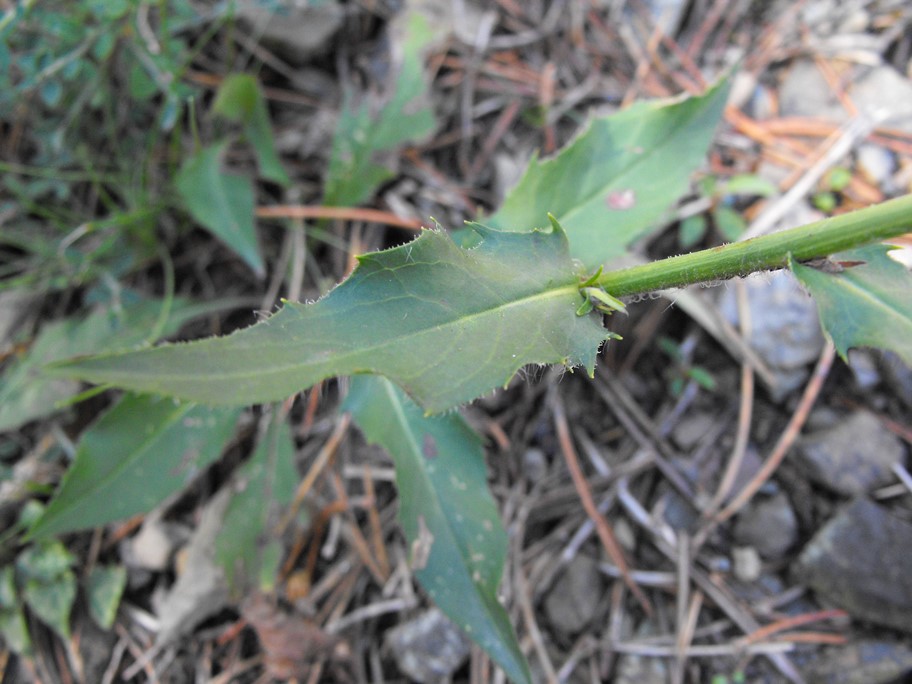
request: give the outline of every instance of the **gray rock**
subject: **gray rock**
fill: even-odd
[[[462,664],[470,654],[471,643],[466,635],[439,610],[435,608],[427,611],[389,631],[384,639],[392,652],[401,671],[413,680],[425,684],[446,681]]]
[[[584,555],[577,555],[560,575],[544,602],[544,611],[554,628],[567,635],[575,635],[590,625],[598,609],[598,600],[593,598],[600,596],[602,591],[602,583],[597,561]]]
[[[773,598],[783,593],[787,588],[781,577],[777,574],[762,571],[758,578],[746,582],[734,575],[729,582],[729,587],[736,598],[745,604],[762,603],[767,603]],[[789,605],[791,609],[799,609],[800,601]],[[806,613],[817,609],[816,604],[807,607]],[[735,570],[733,562],[731,570],[733,576]]]
[[[879,145],[869,144],[863,144],[858,147],[856,154],[858,168],[870,182],[879,185],[890,182],[892,176],[896,169],[896,159],[892,152]]]
[[[526,450],[522,455],[523,469],[524,475],[532,482],[537,482],[542,479],[547,475],[548,465],[546,457],[542,450],[534,447]]]
[[[868,390],[877,386],[880,382],[880,375],[877,368],[877,363],[874,351],[867,349],[851,349],[848,354],[848,365],[853,374],[857,386],[863,390]]]
[[[816,432],[802,439],[798,445],[799,463],[812,480],[839,494],[853,496],[869,492],[873,489],[890,483],[895,479],[892,471],[893,465],[903,463],[905,450],[899,438],[883,428],[879,420],[872,414],[866,411],[857,411],[837,426]]]
[[[693,447],[710,432],[712,428],[719,420],[719,414],[708,413],[696,413],[688,415],[679,422],[674,428],[672,435],[673,439],[683,450],[687,450]]]
[[[164,571],[168,566],[175,549],[180,540],[179,536],[175,532],[174,526],[164,523],[159,515],[148,515],[139,532],[124,545],[123,555],[128,565],[154,571]]]
[[[507,194],[519,181],[528,165],[530,156],[524,153],[512,154],[501,152],[494,155],[493,161],[494,177],[494,192],[498,206],[503,200]]]
[[[873,117],[883,116],[884,125],[898,128],[907,132],[912,132],[912,83],[892,67],[884,65],[874,68],[850,87],[848,92],[861,111]]]
[[[693,533],[703,521],[692,503],[686,500],[674,490],[667,488],[658,499],[653,513],[660,512],[662,519],[673,529],[677,531],[681,530]]]
[[[817,31],[832,31],[835,27],[833,21],[833,16],[838,8],[835,0],[817,0],[819,1],[807,3],[807,5],[801,8],[800,16],[805,25]]]
[[[779,88],[779,96],[780,112],[782,116],[807,116],[820,117],[833,120],[844,120],[847,116],[845,110],[834,95],[833,91],[814,62],[809,60],[799,60],[794,63],[786,74]]]
[[[855,37],[867,30],[871,21],[871,14],[865,9],[863,2],[840,0],[817,0],[802,5],[800,13],[801,23],[813,32],[818,38],[829,39],[844,37],[848,34]]]
[[[763,459],[754,444],[749,442],[728,497],[727,501],[731,500],[733,496],[739,492],[756,476],[763,464]],[[717,487],[725,468],[727,468],[727,460],[730,450],[724,450],[722,460],[706,460],[710,467],[700,472],[701,482],[712,483],[711,485],[706,485],[707,491],[714,492]]]
[[[858,75],[849,81],[847,93],[862,113],[882,121],[889,126],[912,133],[912,83],[892,67],[884,65],[872,68],[858,67]],[[785,77],[780,88],[780,107],[782,116],[802,116],[821,117],[840,122],[848,120],[849,116],[819,70],[813,62],[805,60],[796,62]]]
[[[672,36],[676,35],[682,15],[688,3],[686,3],[681,0],[647,0],[643,3],[650,13],[657,28],[667,35]],[[633,14],[632,10],[629,14]]]
[[[897,642],[862,640],[850,642],[844,646],[824,648],[820,651],[805,672],[809,684],[889,684],[912,672],[912,650],[907,646]]]
[[[321,50],[341,27],[344,17],[344,8],[336,1],[315,3],[292,0],[236,0],[235,16],[244,24],[250,26],[262,41],[290,61],[300,63]]]
[[[818,358],[824,343],[815,303],[801,288],[790,273],[781,271],[770,274],[745,279],[751,320],[750,345],[776,374],[782,392],[786,392],[798,386],[806,378],[807,366]],[[735,289],[724,290],[720,303],[721,312],[733,324],[738,324],[738,314]]]
[[[883,351],[881,358],[881,368],[886,382],[899,399],[908,407],[912,409],[912,368],[901,359],[898,355],[891,351]]]
[[[624,654],[618,659],[614,680],[615,684],[666,684],[669,676],[668,667],[665,660],[661,658]],[[636,629],[635,638],[640,639],[653,636],[658,632],[650,622],[644,622]]]
[[[844,609],[854,617],[912,633],[912,553],[912,524],[893,516],[885,508],[860,497],[844,507],[812,539],[801,553],[795,567],[797,577],[825,599]]]
[[[735,524],[733,533],[736,540],[740,545],[752,547],[765,559],[781,558],[797,540],[798,522],[794,511],[787,496],[781,492],[771,497],[752,501],[739,515]]]
[[[728,104],[739,109],[744,109],[748,114],[754,118],[765,118],[757,115],[756,107],[756,100],[760,95],[760,91],[757,76],[745,71],[741,71],[733,75],[731,91]]]

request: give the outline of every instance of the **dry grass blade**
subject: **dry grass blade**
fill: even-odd
[[[344,483],[337,473],[333,472],[331,478],[331,482],[339,501],[343,503],[343,511],[344,521],[342,527],[343,534],[378,584],[382,586],[388,578],[389,568],[384,569],[381,564],[372,554],[370,545],[358,526],[353,514],[351,505],[344,487]]]
[[[733,486],[746,454],[751,424],[754,387],[754,372],[748,363],[742,363],[741,374],[741,388],[737,429],[735,443],[725,471],[716,492],[704,510],[703,517],[710,518],[726,500]],[[741,280],[735,282],[741,334],[744,339],[749,339],[751,332],[751,325],[746,288]]]
[[[762,627],[749,610],[743,607],[720,578],[712,577],[691,562],[690,571],[691,580],[745,633],[749,634]],[[619,499],[633,520],[645,528],[652,536],[655,547],[672,562],[676,562],[678,555],[676,545],[666,537],[667,528],[657,528],[653,523],[650,515],[631,494],[626,479],[621,479],[618,484]],[[803,684],[804,680],[794,665],[779,651],[765,653],[779,671],[793,684]]]
[[[596,390],[606,405],[642,447],[652,452],[657,467],[662,474],[691,505],[695,507],[693,488],[670,462],[672,450],[660,435],[658,429],[621,384],[603,372],[600,377],[605,383],[595,383]]]
[[[706,657],[737,657],[745,655],[770,655],[787,653],[795,649],[791,643],[771,642],[773,643],[759,643],[741,647],[736,644],[706,645],[697,645],[688,647],[682,655],[687,658]],[[633,642],[612,644],[612,649],[619,653],[653,657],[672,657],[677,655],[677,647]]]
[[[373,475],[369,465],[365,465],[363,478],[370,531],[370,539],[374,555],[382,575],[387,578],[390,573],[390,564],[383,538],[383,532],[375,492]]]
[[[791,419],[772,452],[759,471],[732,501],[714,517],[717,522],[724,522],[737,513],[753,496],[772,475],[782,461],[797,438],[824,383],[835,357],[835,349],[831,342],[827,342],[811,378]]]
[[[829,139],[822,155],[783,196],[765,209],[752,223],[739,239],[744,240],[770,232],[797,203],[808,195],[828,170],[834,166],[871,132],[875,123],[867,117],[861,116],[852,121],[842,130]]]
[[[685,670],[687,662],[687,652],[691,645],[702,605],[703,594],[698,591],[691,597],[690,592],[691,540],[687,534],[680,534],[678,538],[678,547],[679,551],[676,605],[676,627],[677,631],[675,643],[677,652],[674,660],[672,672],[672,684],[683,684],[685,677]]]
[[[579,464],[579,460],[570,433],[563,405],[557,393],[553,392],[551,402],[555,425],[562,452],[575,487],[585,511],[595,525],[598,536],[609,556],[621,572],[625,583],[637,599],[647,615],[652,615],[653,610],[647,598],[630,574],[629,565],[609,523],[600,513]]]
[[[528,634],[545,675],[546,681],[553,682],[557,681],[557,676],[537,620],[531,597],[529,585],[520,563],[516,563],[515,573],[516,598],[528,630]]]
[[[756,643],[786,630],[824,620],[846,620],[850,615],[841,609],[831,609],[784,618],[761,628],[744,637],[742,641],[746,643]],[[793,635],[784,635],[788,638]],[[842,635],[829,635],[833,637]]]
[[[346,433],[351,422],[351,417],[348,413],[339,417],[334,430],[314,461],[304,478],[299,485],[292,503],[281,519],[274,532],[275,536],[281,536],[297,514],[298,510],[319,476],[331,459]]]
[[[390,212],[376,209],[352,207],[281,205],[261,206],[256,209],[256,217],[261,218],[329,219],[333,219],[374,223],[414,230],[421,230],[422,222],[418,220],[399,217]]]

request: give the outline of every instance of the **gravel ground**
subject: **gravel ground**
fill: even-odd
[[[834,357],[819,328],[813,302],[786,276],[761,276],[689,291],[689,308],[661,298],[639,302],[615,322],[625,341],[604,351],[595,380],[536,369],[465,410],[470,422],[486,437],[490,482],[511,540],[501,593],[538,682],[813,682],[873,684],[900,681],[911,671],[912,479],[906,469],[912,437],[912,370],[887,353],[859,351],[846,364]],[[701,178],[756,174],[779,189],[769,198],[703,191],[698,177],[672,222],[636,248],[652,258],[682,252],[680,223],[722,206],[743,217],[749,235],[805,223],[828,211],[843,212],[912,191],[912,13],[904,2],[814,0],[766,3],[737,0],[454,2],[414,3],[445,18],[427,63],[439,125],[433,137],[383,161],[396,171],[370,206],[415,223],[432,216],[450,228],[495,208],[533,153],[552,154],[593,114],[612,112],[636,100],[696,92],[737,65],[733,94]],[[409,574],[389,459],[337,416],[344,383],[327,382],[293,407],[302,473],[331,439],[335,457],[306,502],[316,521],[299,566],[285,576],[286,611],[253,599],[218,608],[191,633],[153,647],[163,621],[161,597],[179,581],[191,582],[186,562],[225,476],[219,469],[141,525],[118,529],[106,551],[127,563],[130,581],[115,631],[102,634],[78,608],[74,632],[81,636],[68,651],[36,626],[38,654],[31,665],[9,661],[2,681],[82,681],[265,682],[274,678],[316,682],[503,681],[484,654],[436,612]],[[280,151],[294,189],[260,199],[261,204],[315,204],[344,87],[379,92],[392,77],[394,2],[326,3],[268,26],[250,5],[231,36],[206,46],[186,78],[208,88],[217,82],[228,45],[261,69]],[[401,243],[412,233],[354,217],[328,226],[336,245],[316,247],[299,298],[315,299],[350,268],[350,254]],[[177,272],[179,292],[204,264],[211,290],[275,300],[274,290],[197,251],[191,240]],[[614,538],[639,589],[633,594],[604,542]],[[263,221],[268,259],[279,260],[284,232]],[[725,231],[718,218],[687,250],[721,243]],[[364,561],[365,546],[385,563],[380,574]],[[70,541],[77,550],[94,543],[84,534]],[[580,496],[590,497],[599,515],[589,516]],[[585,474],[582,495],[570,469]],[[228,318],[222,329],[250,323]]]

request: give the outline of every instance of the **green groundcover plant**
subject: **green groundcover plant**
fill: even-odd
[[[129,390],[81,437],[75,459],[57,493],[40,516],[27,525],[29,538],[47,546],[55,535],[99,525],[154,508],[220,455],[243,406],[284,400],[328,377],[352,377],[344,406],[370,441],[383,445],[395,462],[401,524],[412,551],[412,569],[429,596],[489,654],[514,682],[530,682],[529,669],[497,592],[505,560],[506,536],[487,486],[482,442],[455,409],[503,385],[528,364],[558,364],[593,375],[600,348],[620,342],[605,324],[630,296],[773,269],[790,269],[817,301],[823,327],[843,357],[854,346],[889,348],[912,364],[912,277],[878,242],[912,230],[912,196],[795,229],[623,269],[611,267],[635,242],[661,225],[703,159],[727,98],[724,80],[699,96],[634,106],[609,117],[597,119],[553,159],[533,161],[497,212],[452,234],[435,225],[404,245],[359,256],[357,268],[347,279],[314,303],[284,302],[279,311],[255,325],[223,337],[129,349],[149,336],[126,340],[107,353],[56,360],[94,348],[56,349],[42,377],[83,381]],[[348,205],[366,201],[388,175],[374,155],[433,132],[435,121],[428,106],[414,106],[427,93],[420,61],[429,33],[417,17],[409,25],[399,79],[381,108],[347,99],[325,181],[327,204]],[[294,448],[290,431],[278,424],[266,433],[244,467],[247,485],[229,510],[218,546],[233,586],[251,588],[269,586],[281,556],[275,544],[264,544],[274,526],[274,510],[291,502]],[[215,141],[182,165],[175,188],[192,217],[226,243],[257,273],[265,269],[253,228],[250,183],[219,169],[225,141]],[[288,183],[271,146],[256,81],[240,75],[221,91],[216,106],[221,115],[244,124],[265,178]],[[0,609],[14,621],[18,609],[11,575]],[[179,317],[191,304],[173,301],[167,319]],[[66,557],[54,571],[71,585]]]

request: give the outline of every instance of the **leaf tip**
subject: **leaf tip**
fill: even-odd
[[[466,225],[483,239],[486,239],[492,236],[497,231],[490,227],[475,221],[466,221]]]
[[[553,213],[549,212],[548,211],[547,216],[552,228],[553,232],[560,234],[565,234],[564,230],[560,223]]]

